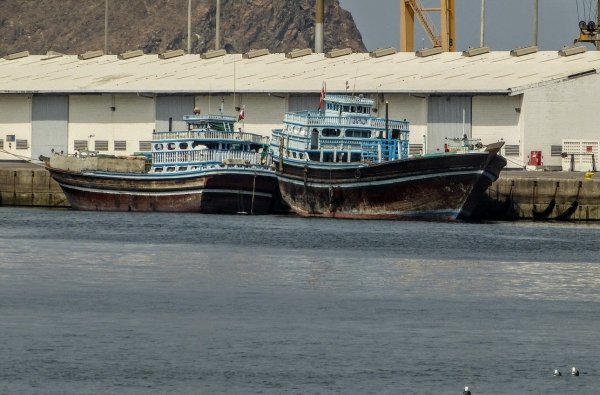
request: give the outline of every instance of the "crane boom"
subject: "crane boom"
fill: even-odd
[[[440,0],[440,8],[425,8],[420,0],[400,0],[400,45],[401,51],[408,52],[414,51],[414,20],[416,16],[433,47],[440,47],[445,51],[455,51],[455,46],[454,42],[455,30],[454,18],[455,10],[455,0]],[[431,11],[435,11],[440,12],[441,26],[441,35],[437,30],[436,26],[427,13]]]
[[[435,11],[440,9],[425,9],[422,4],[420,0],[407,0],[405,3],[413,9],[419,20],[433,47],[441,47],[441,36],[438,32],[433,22],[429,16],[425,11]]]

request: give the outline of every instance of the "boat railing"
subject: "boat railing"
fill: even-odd
[[[259,144],[269,144],[269,137],[251,133],[230,131],[218,131],[190,130],[188,131],[177,131],[155,132],[153,134],[153,143],[168,140],[223,140],[245,142],[249,142]]]
[[[261,159],[266,156],[268,160],[270,155],[264,155],[258,152],[254,152],[230,150],[212,150],[205,149],[201,150],[190,150],[182,151],[160,152],[153,152],[153,161],[154,165],[166,165],[176,163],[223,162],[231,159],[240,161],[240,163],[249,164],[261,164]]]
[[[202,115],[198,114],[192,115],[184,115],[183,120],[188,122],[205,121],[217,121],[232,122],[236,122],[237,120],[235,117],[226,115],[216,115],[206,114]]]
[[[375,100],[370,98],[366,98],[359,96],[340,95],[330,94],[326,94],[325,99],[326,101],[339,103],[346,104],[356,104],[361,105],[372,106],[375,104]]]
[[[386,121],[385,118],[365,116],[332,116],[324,115],[317,111],[306,111],[304,112],[286,112],[284,118],[284,122],[305,125],[322,125],[345,126],[364,127],[375,128],[385,130]],[[406,121],[392,120],[388,120],[388,128],[405,131],[409,131],[409,123]]]

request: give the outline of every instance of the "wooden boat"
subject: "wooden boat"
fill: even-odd
[[[278,185],[269,148],[269,137],[234,130],[235,118],[223,115],[192,115],[184,117],[188,130],[153,133],[152,153],[128,157],[118,157],[96,154],[70,156],[54,154],[49,158],[46,168],[62,188],[73,209],[82,210],[120,211],[194,212],[230,214],[242,213],[255,214],[267,214],[273,210],[279,197]]]
[[[322,95],[324,108],[316,111],[289,112],[285,114],[284,129],[273,130],[271,144],[282,197],[297,214],[304,216],[375,219],[418,219],[451,220],[468,217],[486,190],[497,178],[507,162],[499,154],[503,141],[484,146],[465,137],[457,146],[456,141],[449,141],[447,152],[408,156],[409,124],[406,120],[392,120],[385,118],[370,115],[375,100],[359,96],[337,95]]]

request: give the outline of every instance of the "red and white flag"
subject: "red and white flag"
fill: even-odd
[[[323,82],[322,89],[320,97],[320,101],[319,103],[318,110],[321,110],[325,97],[326,91],[326,86],[325,82]]]
[[[242,120],[244,120],[244,118],[245,106],[242,106],[242,108],[238,116],[238,122]]]

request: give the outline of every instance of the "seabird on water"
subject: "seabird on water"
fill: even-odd
[[[555,378],[557,376],[562,376],[561,372],[556,369],[555,370],[554,374]]]
[[[468,387],[465,387],[465,390],[463,391],[463,395],[471,395],[471,391],[469,391]]]
[[[572,373],[570,373],[574,376],[579,376],[579,371],[575,369],[577,368],[573,367],[572,369]]]

